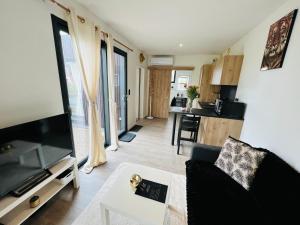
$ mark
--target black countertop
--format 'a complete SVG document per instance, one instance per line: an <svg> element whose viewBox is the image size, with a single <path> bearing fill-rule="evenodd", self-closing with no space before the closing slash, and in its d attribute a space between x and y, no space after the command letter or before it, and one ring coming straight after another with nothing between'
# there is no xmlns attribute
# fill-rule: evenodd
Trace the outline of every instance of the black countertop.
<svg viewBox="0 0 300 225"><path fill-rule="evenodd" d="M219 115L217 114L214 109L192 109L192 113L196 113L197 112L203 116L210 117L214 117L230 119L243 120L244 118L233 116L235 115L221 115L223 114Z"/></svg>
<svg viewBox="0 0 300 225"><path fill-rule="evenodd" d="M185 110L182 109L184 108L176 107L171 107L171 111L170 112L182 114L186 114L197 115L208 117L212 117L228 119L244 120L244 118L228 115L219 115L211 108L212 109L204 108L206 109L200 108L193 108L189 111Z"/></svg>

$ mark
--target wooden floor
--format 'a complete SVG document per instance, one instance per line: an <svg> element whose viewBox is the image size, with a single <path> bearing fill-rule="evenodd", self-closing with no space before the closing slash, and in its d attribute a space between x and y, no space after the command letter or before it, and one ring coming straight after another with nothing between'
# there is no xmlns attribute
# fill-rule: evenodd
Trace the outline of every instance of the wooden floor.
<svg viewBox="0 0 300 225"><path fill-rule="evenodd" d="M117 152L107 151L107 163L94 169L92 173L88 175L80 172L80 189L77 191L73 190L72 186L70 185L66 187L29 219L25 224L40 225L66 225L71 224L89 203L93 198L108 177L121 162L130 162L137 163L161 169L180 174L185 174L185 161L189 159L192 143L184 142L181 148L183 155L176 155L177 147L175 146L171 146L172 117L167 120L159 119L139 121L139 124L144 126L137 134L136 138L132 142L128 143L120 142L120 148Z"/></svg>

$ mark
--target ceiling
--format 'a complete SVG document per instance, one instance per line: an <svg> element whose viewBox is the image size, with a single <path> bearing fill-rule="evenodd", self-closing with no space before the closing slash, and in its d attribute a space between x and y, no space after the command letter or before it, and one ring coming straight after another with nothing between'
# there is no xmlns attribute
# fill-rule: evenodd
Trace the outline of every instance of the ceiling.
<svg viewBox="0 0 300 225"><path fill-rule="evenodd" d="M95 14L120 34L137 47L149 54L210 54L221 53L258 24L287 0L146 0L76 0ZM182 43L182 47L178 46Z"/></svg>

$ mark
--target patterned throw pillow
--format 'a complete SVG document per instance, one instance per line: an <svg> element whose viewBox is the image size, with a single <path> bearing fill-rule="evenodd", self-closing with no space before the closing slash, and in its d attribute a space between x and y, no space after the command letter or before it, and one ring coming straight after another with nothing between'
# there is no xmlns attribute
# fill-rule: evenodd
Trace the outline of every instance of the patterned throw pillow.
<svg viewBox="0 0 300 225"><path fill-rule="evenodd" d="M225 142L223 147L218 158L214 164L230 176L247 190L249 190L251 184L255 176L255 173L266 154L266 152L259 151L247 144L234 139L229 137Z"/></svg>

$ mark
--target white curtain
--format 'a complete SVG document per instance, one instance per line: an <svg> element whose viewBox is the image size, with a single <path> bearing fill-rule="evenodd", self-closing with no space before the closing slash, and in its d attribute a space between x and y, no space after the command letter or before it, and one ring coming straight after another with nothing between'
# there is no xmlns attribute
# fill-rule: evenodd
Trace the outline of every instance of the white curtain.
<svg viewBox="0 0 300 225"><path fill-rule="evenodd" d="M111 144L108 148L109 150L116 151L118 148L118 138L117 117L117 112L116 107L117 107L115 99L115 70L115 64L113 46L113 38L111 34L109 34L108 37L105 37L107 45L107 59L108 67L107 65L108 71L108 76L109 96L109 101L110 121L110 128Z"/></svg>
<svg viewBox="0 0 300 225"><path fill-rule="evenodd" d="M93 168L106 162L106 155L104 147L104 138L101 131L101 126L99 116L99 111L96 102L99 85L100 69L100 57L101 41L100 34L101 32L99 26L96 28L95 24L87 20L83 21L79 20L72 9L71 12L67 14L68 28L73 41L74 51L77 58L77 61L81 70L81 78L83 86L88 102L89 140L89 151L88 160L84 166L83 171L89 174L93 169Z"/></svg>

